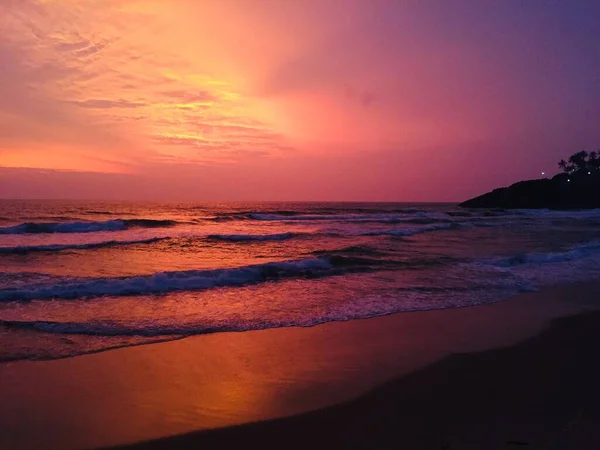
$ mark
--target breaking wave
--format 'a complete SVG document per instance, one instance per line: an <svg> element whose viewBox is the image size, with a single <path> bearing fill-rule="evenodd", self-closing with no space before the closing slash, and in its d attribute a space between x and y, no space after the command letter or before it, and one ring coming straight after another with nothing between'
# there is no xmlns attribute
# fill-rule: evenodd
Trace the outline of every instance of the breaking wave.
<svg viewBox="0 0 600 450"><path fill-rule="evenodd" d="M48 245L26 246L0 247L0 254L24 254L36 252L55 252L69 250L76 250L93 249L109 247L125 246L154 243L160 241L170 239L169 237L156 237L146 239L123 241L115 240L100 242L77 244L62 244Z"/></svg>
<svg viewBox="0 0 600 450"><path fill-rule="evenodd" d="M27 222L17 225L6 227L0 227L0 234L31 234L54 233L84 233L106 231L120 231L132 228L152 228L171 227L176 225L177 221L167 220L139 219L112 219L114 220L83 222Z"/></svg>
<svg viewBox="0 0 600 450"><path fill-rule="evenodd" d="M441 223L443 224L430 225L418 228L398 229L376 230L365 232L360 233L359 235L364 236L411 236L419 234L441 230L446 230L459 227L461 225L457 223Z"/></svg>
<svg viewBox="0 0 600 450"><path fill-rule="evenodd" d="M369 212L360 210L359 212L346 211L342 214L331 211L304 212L286 211L249 211L219 215L214 217L208 218L206 220L219 222L239 220L244 221L278 221L287 222L320 221L353 222L358 223L364 222L395 223L399 222L416 223L430 223L430 221L446 221L451 218L447 214L439 212L428 212L407 210L389 211L371 211Z"/></svg>
<svg viewBox="0 0 600 450"><path fill-rule="evenodd" d="M533 252L525 253L509 257L488 258L481 261L484 263L504 267L514 267L527 264L546 264L566 262L579 260L588 257L600 254L600 240L596 240L571 246L563 251L553 252Z"/></svg>
<svg viewBox="0 0 600 450"><path fill-rule="evenodd" d="M215 287L238 286L297 276L314 276L323 275L335 268L329 258L323 257L244 266L237 268L164 272L144 276L105 278L76 278L62 277L49 284L30 285L26 288L11 288L0 291L0 301L10 301L44 299L69 299L105 296L125 296L151 294L162 294L175 291L210 289Z"/></svg>

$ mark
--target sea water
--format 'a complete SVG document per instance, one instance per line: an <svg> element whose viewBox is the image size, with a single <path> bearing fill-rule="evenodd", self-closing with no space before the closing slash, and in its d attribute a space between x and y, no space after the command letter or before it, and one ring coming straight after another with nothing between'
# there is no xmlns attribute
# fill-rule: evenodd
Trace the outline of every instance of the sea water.
<svg viewBox="0 0 600 450"><path fill-rule="evenodd" d="M198 334L296 326L310 326L326 322L358 319L408 311L451 308L496 302L521 292L559 283L591 279L600 276L600 210L580 211L518 210L465 210L450 204L360 203L123 203L68 201L0 201L0 361L63 358L112 348L175 339Z"/></svg>

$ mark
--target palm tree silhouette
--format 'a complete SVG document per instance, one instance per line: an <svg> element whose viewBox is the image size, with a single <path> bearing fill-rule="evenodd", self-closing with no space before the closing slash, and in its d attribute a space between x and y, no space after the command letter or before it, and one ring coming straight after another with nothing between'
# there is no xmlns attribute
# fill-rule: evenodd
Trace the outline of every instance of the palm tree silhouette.
<svg viewBox="0 0 600 450"><path fill-rule="evenodd" d="M587 168L587 164L588 152L584 150L577 152L570 156L569 159L569 163L570 163L574 166L575 170L580 170L585 169Z"/></svg>
<svg viewBox="0 0 600 450"><path fill-rule="evenodd" d="M600 150L589 152L583 150L578 152L577 152L570 156L567 161L563 159L558 162L558 166L564 172L568 174L575 172L582 171L590 172L600 170Z"/></svg>
<svg viewBox="0 0 600 450"><path fill-rule="evenodd" d="M563 172L568 173L572 171L572 166L567 163L563 158L562 160L560 160L558 164L559 168L563 170Z"/></svg>

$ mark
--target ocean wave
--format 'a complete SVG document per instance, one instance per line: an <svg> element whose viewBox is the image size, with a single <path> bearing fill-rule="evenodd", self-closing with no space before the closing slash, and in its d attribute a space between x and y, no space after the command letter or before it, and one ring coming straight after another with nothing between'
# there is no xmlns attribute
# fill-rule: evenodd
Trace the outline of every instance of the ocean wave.
<svg viewBox="0 0 600 450"><path fill-rule="evenodd" d="M578 210L561 210L539 209L516 209L514 210L506 210L504 214L509 215L514 215L535 218L567 219L579 219L600 218L600 209Z"/></svg>
<svg viewBox="0 0 600 450"><path fill-rule="evenodd" d="M167 335L185 335L189 334L184 327L154 327L150 324L134 328L133 327L112 322L68 322L46 321L30 321L8 320L0 320L0 325L10 328L30 329L49 333L64 334L75 334L105 336L142 336L151 337Z"/></svg>
<svg viewBox="0 0 600 450"><path fill-rule="evenodd" d="M363 214L367 215L371 214L393 214L395 213L410 214L425 212L426 210L414 208L389 208L367 207L351 207L336 208L334 207L315 207L300 211L296 211L301 215L325 215L348 214ZM277 213L274 211L255 211L259 213Z"/></svg>
<svg viewBox="0 0 600 450"><path fill-rule="evenodd" d="M63 244L49 245L27 246L4 247L0 247L0 254L25 254L35 252L55 252L69 250L76 250L93 249L109 247L124 246L153 243L164 240L171 239L170 237L155 237L146 239L124 241L114 240L99 242L79 244Z"/></svg>
<svg viewBox="0 0 600 450"><path fill-rule="evenodd" d="M366 244L358 244L332 250L316 250L312 252L313 255L320 256L327 256L335 254L346 255L374 256L386 256L390 253Z"/></svg>
<svg viewBox="0 0 600 450"><path fill-rule="evenodd" d="M247 220L251 219L255 215L260 215L266 213L259 211L235 211L233 212L224 212L216 216L205 218L205 220L218 222L238 220ZM269 214L279 216L283 218L287 218L304 214L303 212L287 210L277 210L275 211L269 211L268 215Z"/></svg>
<svg viewBox="0 0 600 450"><path fill-rule="evenodd" d="M435 225L430 225L418 228L394 229L380 230L376 230L364 232L359 233L360 236L396 236L400 237L407 236L411 236L424 233L442 230L446 230L456 228L461 224L453 223L442 223Z"/></svg>
<svg viewBox="0 0 600 450"><path fill-rule="evenodd" d="M358 254L331 251L314 258L271 262L232 268L162 272L149 275L122 277L90 278L56 277L5 288L0 291L0 301L16 301L89 298L108 296L127 296L161 294L178 291L187 291L202 290L223 287L236 287L291 278L312 278L398 268L414 268L440 263L436 260L417 260L399 261L389 258L382 258Z"/></svg>
<svg viewBox="0 0 600 450"><path fill-rule="evenodd" d="M379 209L357 208L334 209L328 208L317 209L297 210L251 210L224 212L216 216L209 218L209 220L232 219L245 220L263 220L267 221L286 220L334 220L334 218L357 217L390 216L421 214L426 212L421 210L413 209Z"/></svg>
<svg viewBox="0 0 600 450"><path fill-rule="evenodd" d="M126 224L127 228L163 228L175 226L181 223L173 220L163 219L127 219L122 221Z"/></svg>
<svg viewBox="0 0 600 450"><path fill-rule="evenodd" d="M208 235L207 238L208 240L212 240L232 242L242 242L265 241L281 241L291 239L300 236L304 235L306 233L301 233L285 232L287 233L269 234L264 235L240 234L216 234Z"/></svg>
<svg viewBox="0 0 600 450"><path fill-rule="evenodd" d="M521 210L515 210L451 211L433 211L410 209L374 210L349 209L342 211L323 210L319 211L247 211L222 214L204 220L220 222L231 221L275 221L292 223L297 222L310 221L314 222L323 221L357 223L405 223L424 224L481 221L490 219L499 221L508 220L565 219L586 219L600 217L600 210L584 211Z"/></svg>
<svg viewBox="0 0 600 450"><path fill-rule="evenodd" d="M316 256L324 256L329 258L332 263L338 267L356 267L360 270L375 269L384 268L410 270L422 269L430 267L452 265L467 262L467 259L461 257L445 256L438 256L434 258L420 258L416 257L404 258L399 259L394 250L387 251L384 249L380 249L364 244L360 244L332 250L316 250L311 253Z"/></svg>
<svg viewBox="0 0 600 450"><path fill-rule="evenodd" d="M83 222L27 222L17 225L6 227L0 227L0 234L44 234L51 233L84 233L104 231L120 231L132 228L155 228L176 226L177 222L170 220L138 219L112 219L114 220Z"/></svg>
<svg viewBox="0 0 600 450"><path fill-rule="evenodd" d="M245 266L237 268L164 272L144 276L105 278L61 278L51 283L32 284L25 288L19 287L0 290L0 301L10 301L44 299L64 299L87 298L103 296L125 296L151 294L162 294L175 291L211 289L217 287L238 286L304 275L310 276L323 275L335 268L327 257L275 262Z"/></svg>
<svg viewBox="0 0 600 450"><path fill-rule="evenodd" d="M511 225L512 222L506 221L501 222L479 221L465 222L443 221L437 221L426 226L414 228L404 228L377 230L367 231L358 233L359 236L384 236L407 237L425 233L455 229L466 228L484 228L503 227ZM418 223L428 223L426 222L415 222Z"/></svg>
<svg viewBox="0 0 600 450"><path fill-rule="evenodd" d="M418 220L441 220L448 219L448 217L439 213L430 214L426 213L418 213L408 216L405 214L358 214L308 215L299 215L290 217L273 214L255 214L249 214L247 218L258 221L285 221L289 222L300 221L327 221L350 222L360 223L361 222L378 222L385 223Z"/></svg>
<svg viewBox="0 0 600 450"><path fill-rule="evenodd" d="M150 322L138 323L134 325L126 323L104 322L100 321L88 322L31 321L8 320L0 320L0 325L7 328L26 329L55 334L101 336L126 336L155 337L161 337L171 341L173 336L183 337L193 335L232 331L243 331L261 328L256 326L242 327L231 324L208 326L200 324L179 324L157 325ZM277 324L265 324L267 328L277 327ZM171 335L171 339L166 338ZM0 361L3 361L2 355Z"/></svg>
<svg viewBox="0 0 600 450"><path fill-rule="evenodd" d="M503 257L487 258L480 261L483 263L503 267L512 267L530 264L544 264L559 263L578 260L595 255L600 254L600 240L591 241L574 245L562 251L554 252L532 252L520 254L508 257Z"/></svg>
<svg viewBox="0 0 600 450"><path fill-rule="evenodd" d="M248 211L232 213L227 213L205 219L211 221L222 222L239 220L240 221L272 221L291 222L314 221L363 222L372 222L389 223L404 222L423 223L429 221L445 221L450 220L450 216L442 212L432 212L413 210L373 211L356 210L360 212L346 211L341 212L327 211L315 211L307 212L285 211Z"/></svg>
<svg viewBox="0 0 600 450"><path fill-rule="evenodd" d="M31 222L38 221L42 222L43 221L63 222L74 221L78 220L76 218L72 216L58 215L44 215L42 216L33 216L29 217L28 215L27 219Z"/></svg>
<svg viewBox="0 0 600 450"><path fill-rule="evenodd" d="M509 282L489 285L467 286L413 286L399 287L394 290L405 301L397 301L379 303L375 298L356 299L356 303L341 306L319 314L309 314L287 318L280 317L242 320L232 317L219 319L205 318L181 321L164 318L160 321L149 319L126 320L122 321L102 320L66 321L42 320L0 320L0 327L23 329L47 333L73 335L161 337L168 341L168 336L177 337L222 332L243 331L294 326L312 326L326 322L365 318L401 312L451 308L493 302L521 291L532 290L527 287L519 287ZM432 303L426 299L431 295L441 297L452 297L448 303Z"/></svg>

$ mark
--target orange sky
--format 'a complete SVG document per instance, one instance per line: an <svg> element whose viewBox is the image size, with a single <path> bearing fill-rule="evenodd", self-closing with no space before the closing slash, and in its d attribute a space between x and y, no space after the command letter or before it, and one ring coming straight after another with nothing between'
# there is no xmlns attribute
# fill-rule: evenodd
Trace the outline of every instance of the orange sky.
<svg viewBox="0 0 600 450"><path fill-rule="evenodd" d="M589 63L599 52L578 42L589 24L578 19L579 31L570 29L568 21L589 16L585 1L571 11L545 11L527 6L500 7L464 0L449 8L446 2L397 2L393 0L170 0L10 0L0 5L0 190L0 197L76 196L193 199L457 200L492 186L554 170L556 159L600 142L598 109L591 109L598 98L597 62ZM568 72L583 60L588 66ZM477 168L465 178L464 167Z"/></svg>

